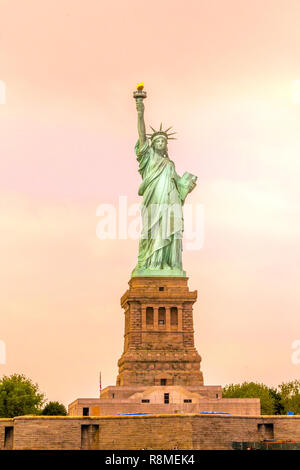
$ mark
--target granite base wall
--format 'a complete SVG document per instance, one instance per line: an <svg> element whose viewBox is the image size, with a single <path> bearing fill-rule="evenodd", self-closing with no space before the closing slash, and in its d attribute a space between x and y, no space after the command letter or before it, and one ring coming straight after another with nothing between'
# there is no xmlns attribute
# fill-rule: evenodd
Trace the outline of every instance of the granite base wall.
<svg viewBox="0 0 300 470"><path fill-rule="evenodd" d="M260 415L260 399L204 399L199 403L171 403L167 404L161 403L138 403L127 400L101 399L79 399L70 404L68 414L71 416L83 416L83 408L89 408L91 417L93 414L93 410L97 409L100 416L114 415L128 413L141 413L164 414L187 413L216 412L226 412L235 415Z"/></svg>

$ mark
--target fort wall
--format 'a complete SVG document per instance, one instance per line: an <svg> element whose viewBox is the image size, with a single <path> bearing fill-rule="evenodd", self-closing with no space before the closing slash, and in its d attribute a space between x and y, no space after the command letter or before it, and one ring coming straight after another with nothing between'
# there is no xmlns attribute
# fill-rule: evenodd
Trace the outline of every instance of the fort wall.
<svg viewBox="0 0 300 470"><path fill-rule="evenodd" d="M9 420L0 420L0 449L60 450L99 449L151 449L155 450L174 449L211 449L216 450L221 449L228 450L232 449L232 442L251 441L262 441L266 439L291 440L300 442L300 416L248 416L183 414L173 415L159 415L132 416L74 417L37 417L31 416L19 417Z"/></svg>

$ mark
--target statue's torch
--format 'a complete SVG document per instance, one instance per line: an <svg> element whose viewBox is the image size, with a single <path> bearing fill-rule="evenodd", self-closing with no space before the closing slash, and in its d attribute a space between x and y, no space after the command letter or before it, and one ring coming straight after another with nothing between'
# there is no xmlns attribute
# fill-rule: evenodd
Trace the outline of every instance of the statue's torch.
<svg viewBox="0 0 300 470"><path fill-rule="evenodd" d="M137 89L133 92L133 97L138 101L142 102L147 96L146 90L145 92L144 89L144 84L142 82L137 85Z"/></svg>

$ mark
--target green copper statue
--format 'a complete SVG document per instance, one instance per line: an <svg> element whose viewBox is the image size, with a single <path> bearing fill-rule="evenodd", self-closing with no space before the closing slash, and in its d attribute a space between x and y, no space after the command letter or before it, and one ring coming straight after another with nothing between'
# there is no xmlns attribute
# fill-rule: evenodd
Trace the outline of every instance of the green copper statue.
<svg viewBox="0 0 300 470"><path fill-rule="evenodd" d="M146 98L146 93L143 89L143 84L139 84L134 95L138 117L138 134L139 138L135 147L139 169L142 179L138 194L144 198L141 207L142 223L142 231L139 246L138 263L132 273L132 277L164 276L187 276L182 267L182 245L183 217L182 208L187 194L193 190L196 185L196 176L186 172L181 178L176 172L174 162L169 158L167 146L168 141L174 133L167 133L172 128L162 131L162 124L157 132L152 126L153 134L146 134L143 99Z"/></svg>

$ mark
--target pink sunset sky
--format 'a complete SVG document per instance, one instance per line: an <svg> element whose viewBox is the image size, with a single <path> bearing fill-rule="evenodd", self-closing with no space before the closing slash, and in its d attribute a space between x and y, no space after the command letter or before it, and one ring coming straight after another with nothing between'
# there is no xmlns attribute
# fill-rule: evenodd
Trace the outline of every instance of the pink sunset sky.
<svg viewBox="0 0 300 470"><path fill-rule="evenodd" d="M201 355L205 384L216 385L252 380L274 385L300 377L300 365L292 362L292 343L300 337L300 100L296 99L293 84L300 79L300 0L263 0L131 1L105 2L101 0L0 0L0 80L6 84L6 103L0 105L0 261L0 300L1 318L0 339L6 343L6 364L0 364L0 374L24 373L38 383L49 399L68 403L78 397L96 397L98 393L98 375L102 370L102 387L115 384L118 360L122 353L124 320L120 302L137 259L138 240L101 240L96 236L97 208L102 203L118 204L119 196L127 196L129 203L142 202L137 193L140 180L133 148L137 138L135 103L131 95L138 81L143 80L148 94L145 116L147 126L173 125L179 138L169 144L169 153L179 175L188 171L198 176L198 184L187 202L204 205L205 237L202 250L184 252L184 267L189 277L189 287L199 292L194 311L195 343Z"/></svg>

